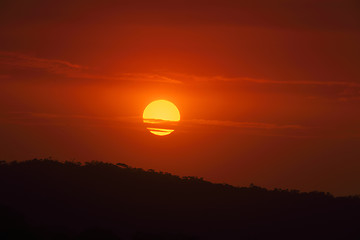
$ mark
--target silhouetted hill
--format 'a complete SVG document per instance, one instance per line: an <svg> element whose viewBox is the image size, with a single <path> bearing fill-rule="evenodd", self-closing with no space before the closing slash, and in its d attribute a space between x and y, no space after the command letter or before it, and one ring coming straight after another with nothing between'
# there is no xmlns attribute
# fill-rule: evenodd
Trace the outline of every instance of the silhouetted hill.
<svg viewBox="0 0 360 240"><path fill-rule="evenodd" d="M180 177L165 173L128 167L125 163L116 165L100 162L93 162L84 164L69 162L63 163L51 160L34 160L24 162L0 163L0 187L1 191L0 204L0 220L1 226L0 239L132 239L136 240L155 239L291 239L360 239L360 199L356 197L333 197L332 195L319 192L301 193L297 191L279 190L268 190L255 186L239 188L223 184L215 184L196 177Z"/></svg>

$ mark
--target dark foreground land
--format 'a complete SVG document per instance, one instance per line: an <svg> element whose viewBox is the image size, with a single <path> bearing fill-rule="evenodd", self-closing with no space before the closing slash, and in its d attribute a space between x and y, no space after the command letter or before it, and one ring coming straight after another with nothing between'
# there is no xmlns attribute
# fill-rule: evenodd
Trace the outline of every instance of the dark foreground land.
<svg viewBox="0 0 360 240"><path fill-rule="evenodd" d="M360 199L356 197L335 197L321 192L301 193L297 191L279 190L268 190L258 187L238 188L228 185L211 183L195 177L180 177L169 174L128 167L124 164L115 165L99 162L82 164L68 162L62 163L50 160L34 160L24 162L0 163L0 239L103 239L131 239L135 240L155 239L159 240L166 239L174 240L191 239L351 239L360 239Z"/></svg>

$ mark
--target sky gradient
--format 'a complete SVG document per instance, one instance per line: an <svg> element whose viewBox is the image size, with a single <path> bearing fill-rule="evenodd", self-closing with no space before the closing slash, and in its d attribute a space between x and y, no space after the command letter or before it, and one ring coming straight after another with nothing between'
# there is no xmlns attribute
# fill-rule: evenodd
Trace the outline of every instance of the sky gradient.
<svg viewBox="0 0 360 240"><path fill-rule="evenodd" d="M84 2L62 1L0 1L0 159L10 161L53 156L59 160L123 162L131 166L166 171L180 175L194 175L216 182L224 182L239 186L254 184L269 188L277 187L294 189L328 191L337 195L360 194L360 14L360 2L341 0L315 1L225 1L90 1ZM142 121L143 110L153 100L166 99L174 103L180 111L181 119L174 133L165 137L157 137L148 132Z"/></svg>

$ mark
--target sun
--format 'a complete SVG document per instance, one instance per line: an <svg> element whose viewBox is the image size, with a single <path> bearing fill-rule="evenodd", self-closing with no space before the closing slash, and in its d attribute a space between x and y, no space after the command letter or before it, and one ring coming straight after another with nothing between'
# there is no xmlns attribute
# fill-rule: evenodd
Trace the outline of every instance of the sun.
<svg viewBox="0 0 360 240"><path fill-rule="evenodd" d="M176 105L169 101L165 100L156 100L147 105L143 113L143 120L146 125L148 130L153 134L160 136L164 136L168 135L174 131L173 126L180 121L180 113Z"/></svg>

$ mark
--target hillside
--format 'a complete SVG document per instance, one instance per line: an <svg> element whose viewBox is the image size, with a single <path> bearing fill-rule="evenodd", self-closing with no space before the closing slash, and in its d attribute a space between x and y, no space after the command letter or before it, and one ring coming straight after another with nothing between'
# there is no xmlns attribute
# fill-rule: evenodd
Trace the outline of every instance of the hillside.
<svg viewBox="0 0 360 240"><path fill-rule="evenodd" d="M239 188L224 184L215 184L196 177L179 177L171 174L133 168L121 163L116 165L102 162L93 162L84 164L69 162L64 163L47 159L35 159L30 161L5 163L0 164L1 213L0 217L1 225L0 239L360 239L360 199L356 197L335 197L327 193L316 192L304 193L279 189L269 190L255 186Z"/></svg>

